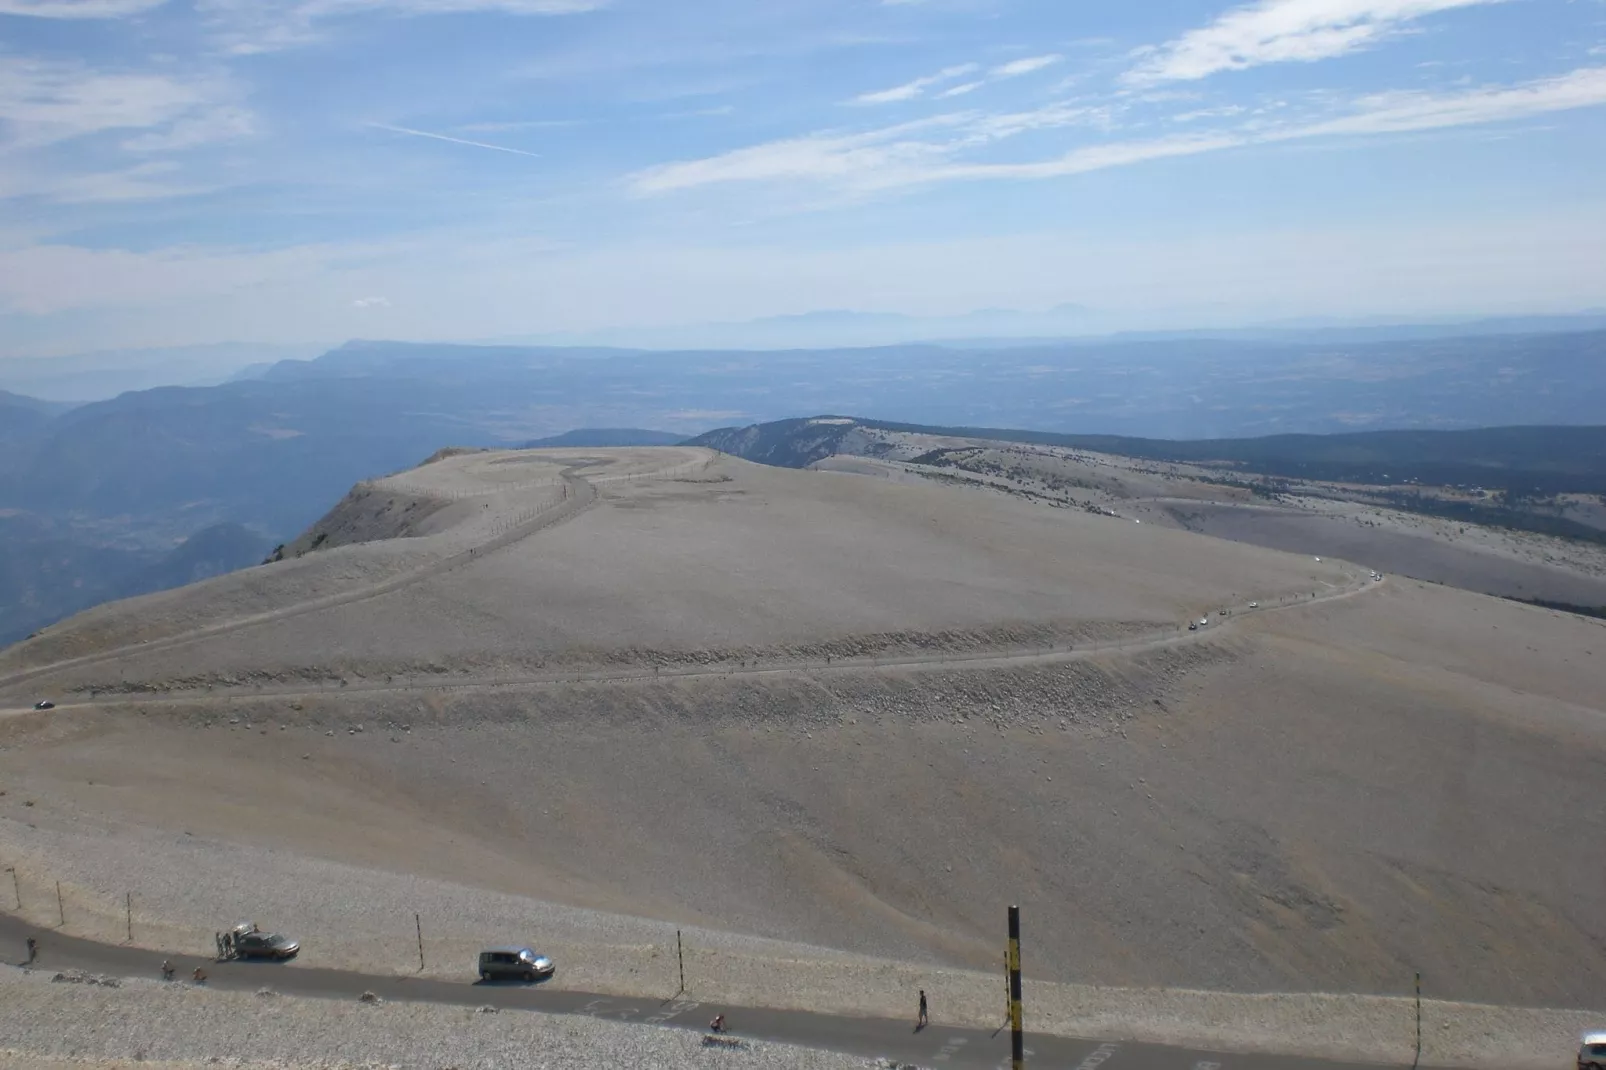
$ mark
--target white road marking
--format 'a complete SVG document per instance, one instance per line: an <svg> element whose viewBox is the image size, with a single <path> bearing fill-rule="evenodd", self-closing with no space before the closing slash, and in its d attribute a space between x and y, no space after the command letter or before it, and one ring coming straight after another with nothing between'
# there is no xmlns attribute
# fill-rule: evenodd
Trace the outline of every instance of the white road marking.
<svg viewBox="0 0 1606 1070"><path fill-rule="evenodd" d="M1114 1043L1106 1043L1099 1046L1095 1051L1091 1053L1077 1066L1075 1070L1095 1070L1114 1056L1119 1051L1119 1045Z"/></svg>

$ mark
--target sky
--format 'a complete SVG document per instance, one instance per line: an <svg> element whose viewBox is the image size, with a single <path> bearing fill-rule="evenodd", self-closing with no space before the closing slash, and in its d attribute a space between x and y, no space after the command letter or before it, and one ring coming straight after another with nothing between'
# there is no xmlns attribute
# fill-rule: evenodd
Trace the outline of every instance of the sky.
<svg viewBox="0 0 1606 1070"><path fill-rule="evenodd" d="M938 317L986 308L1084 307L1101 323L1124 327L1249 324L1309 317L1402 318L1574 311L1606 304L1606 0L775 0L0 0L0 357L216 342L334 343L347 338L472 339L728 321L840 308Z"/></svg>

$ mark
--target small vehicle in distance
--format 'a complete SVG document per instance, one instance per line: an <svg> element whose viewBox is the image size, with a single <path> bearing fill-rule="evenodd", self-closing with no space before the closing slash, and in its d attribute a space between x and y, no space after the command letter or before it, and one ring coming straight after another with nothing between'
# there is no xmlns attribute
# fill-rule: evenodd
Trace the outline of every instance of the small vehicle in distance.
<svg viewBox="0 0 1606 1070"><path fill-rule="evenodd" d="M1197 621L1190 621L1188 624L1188 630L1193 631L1197 631L1199 626Z"/></svg>
<svg viewBox="0 0 1606 1070"><path fill-rule="evenodd" d="M482 981L512 979L532 982L549 978L555 973L555 965L551 959L526 947L504 946L485 950L480 953L478 961L479 976Z"/></svg>
<svg viewBox="0 0 1606 1070"><path fill-rule="evenodd" d="M299 951L299 942L281 934L264 932L253 923L245 923L236 926L225 935L225 950L228 957L240 959L261 959L283 961L295 957Z"/></svg>
<svg viewBox="0 0 1606 1070"><path fill-rule="evenodd" d="M55 702L48 700L42 700L34 704L33 709L39 711L49 710L55 708Z"/></svg>
<svg viewBox="0 0 1606 1070"><path fill-rule="evenodd" d="M1606 1070L1606 1030L1587 1033L1583 1035L1577 1057L1577 1070Z"/></svg>
<svg viewBox="0 0 1606 1070"><path fill-rule="evenodd" d="M1248 605L1248 609L1258 609L1259 605L1258 601L1251 601Z"/></svg>

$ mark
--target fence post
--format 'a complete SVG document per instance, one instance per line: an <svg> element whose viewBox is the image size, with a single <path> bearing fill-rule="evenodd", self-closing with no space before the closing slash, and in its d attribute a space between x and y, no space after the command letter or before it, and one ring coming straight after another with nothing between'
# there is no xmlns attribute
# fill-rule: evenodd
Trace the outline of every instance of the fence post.
<svg viewBox="0 0 1606 1070"><path fill-rule="evenodd" d="M1008 912L1008 938L1010 1015L1012 1052L1011 1057L1012 1070L1023 1070L1025 1061L1022 1004L1020 941L1020 916L1018 906L1010 905Z"/></svg>
<svg viewBox="0 0 1606 1070"><path fill-rule="evenodd" d="M677 958L679 965L680 988L676 995L685 993L684 965L683 951L681 935L681 930L677 928Z"/></svg>
<svg viewBox="0 0 1606 1070"><path fill-rule="evenodd" d="M16 867L8 867L13 877L14 887L14 893L16 900L16 908L20 911L22 906L20 894L20 879Z"/></svg>
<svg viewBox="0 0 1606 1070"><path fill-rule="evenodd" d="M131 893L125 893L125 903L127 927L127 943L132 943L131 897Z"/></svg>
<svg viewBox="0 0 1606 1070"><path fill-rule="evenodd" d="M1422 1048L1421 991L1421 975L1418 971L1415 975L1415 1054L1412 1065L1412 1070L1416 1070L1420 1063Z"/></svg>
<svg viewBox="0 0 1606 1070"><path fill-rule="evenodd" d="M61 928L65 926L64 908L60 882L56 881L56 887L58 902L58 910Z"/></svg>
<svg viewBox="0 0 1606 1070"><path fill-rule="evenodd" d="M424 970L425 966L424 950L422 940L420 915L415 912L415 927L417 931L418 947L420 964L419 969L420 973Z"/></svg>

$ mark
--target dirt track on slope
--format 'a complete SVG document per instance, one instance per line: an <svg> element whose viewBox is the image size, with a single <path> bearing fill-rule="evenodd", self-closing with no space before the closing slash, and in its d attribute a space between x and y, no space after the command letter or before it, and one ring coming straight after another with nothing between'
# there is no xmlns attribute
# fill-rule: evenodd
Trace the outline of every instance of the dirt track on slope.
<svg viewBox="0 0 1606 1070"><path fill-rule="evenodd" d="M445 678L411 677L402 682L361 679L336 683L275 685L260 683L230 686L213 682L183 681L167 688L145 688L138 685L107 689L56 704L64 710L96 705L116 705L130 701L175 703L226 700L233 696L260 698L309 698L326 694L409 693L420 691L478 691L508 688L521 690L578 684L633 683L805 673L812 676L870 670L899 671L960 668L992 670L1063 664L1114 654L1129 656L1201 642L1232 634L1241 619L1289 609L1305 609L1379 589L1384 580L1371 581L1357 569L1352 583L1306 599L1288 598L1252 609L1236 606L1228 616L1217 616L1196 632L1180 627L1147 634L1030 649L1013 652L995 650L882 657L842 657L822 660L796 659L767 663L760 658L716 662L713 666L669 664L646 671L635 665L611 669L582 668L518 674L452 673ZM238 622L238 628L325 608L311 604L290 608L260 620ZM348 604L386 591L357 592L335 604ZM0 707L0 717L27 711Z"/></svg>
<svg viewBox="0 0 1606 1070"><path fill-rule="evenodd" d="M136 654L144 655L181 647L199 640L223 635L268 623L286 621L300 616L376 598L448 572L484 557L576 516L595 503L599 494L592 482L575 474L575 465L562 470L560 476L567 490L562 500L478 544L461 549L433 563L383 581L218 624L213 624L185 633L46 664L0 677L0 689L18 685L69 668L81 668ZM428 488L411 488L427 494Z"/></svg>

